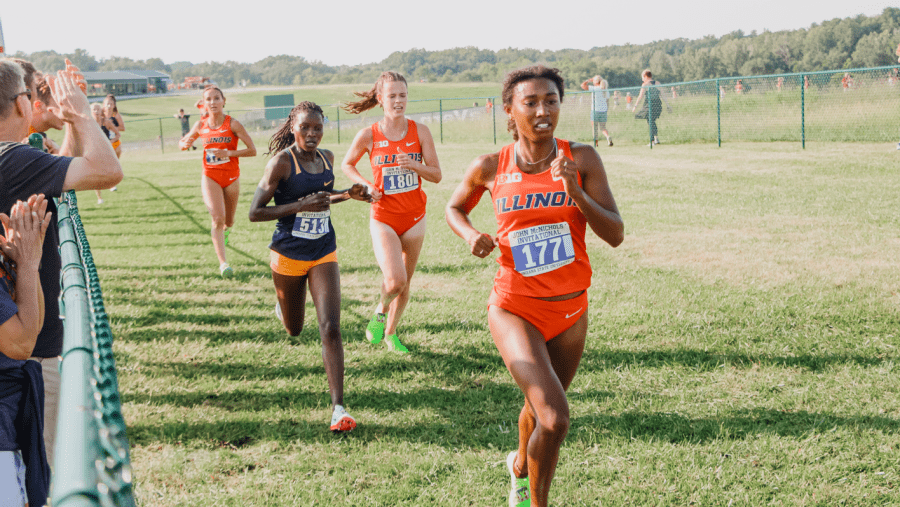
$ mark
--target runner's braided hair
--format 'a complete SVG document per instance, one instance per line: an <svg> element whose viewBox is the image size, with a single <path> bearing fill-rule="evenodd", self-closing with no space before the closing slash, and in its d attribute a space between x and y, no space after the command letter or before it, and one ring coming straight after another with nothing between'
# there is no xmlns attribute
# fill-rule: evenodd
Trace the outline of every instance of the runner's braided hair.
<svg viewBox="0 0 900 507"><path fill-rule="evenodd" d="M353 114L359 114L373 108L378 105L377 94L381 92L382 88L384 82L402 82L408 87L407 81L400 73L391 71L385 71L380 75L372 89L365 92L354 92L355 95L362 98L362 100L346 103L341 107L345 110Z"/></svg>
<svg viewBox="0 0 900 507"><path fill-rule="evenodd" d="M291 111L286 121L276 132L271 138L269 142L267 155L276 154L290 146L295 142L295 137L293 131L293 125L297 115L303 112L310 113L317 113L324 121L324 113L321 107L310 101L303 101L296 105Z"/></svg>

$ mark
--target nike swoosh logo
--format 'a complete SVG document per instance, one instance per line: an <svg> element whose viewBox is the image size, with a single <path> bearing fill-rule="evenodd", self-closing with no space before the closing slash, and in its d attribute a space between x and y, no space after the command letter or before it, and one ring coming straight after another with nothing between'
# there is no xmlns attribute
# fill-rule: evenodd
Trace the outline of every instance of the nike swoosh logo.
<svg viewBox="0 0 900 507"><path fill-rule="evenodd" d="M418 217L414 218L415 223L416 222L423 218L425 215L424 213Z"/></svg>
<svg viewBox="0 0 900 507"><path fill-rule="evenodd" d="M407 148L408 147L413 145L414 144L416 143L414 142L410 142L406 143Z"/></svg>
<svg viewBox="0 0 900 507"><path fill-rule="evenodd" d="M564 317L567 319L579 314L580 313L581 313L583 307L581 307L575 312L571 314L568 314Z"/></svg>
<svg viewBox="0 0 900 507"><path fill-rule="evenodd" d="M333 180L329 180L329 181L324 183L324 186L327 186L333 182L335 180L331 179Z"/></svg>

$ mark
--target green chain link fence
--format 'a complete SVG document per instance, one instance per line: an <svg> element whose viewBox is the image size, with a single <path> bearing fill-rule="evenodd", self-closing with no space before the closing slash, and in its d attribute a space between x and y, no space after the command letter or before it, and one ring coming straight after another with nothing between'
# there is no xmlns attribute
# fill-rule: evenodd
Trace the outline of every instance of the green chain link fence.
<svg viewBox="0 0 900 507"><path fill-rule="evenodd" d="M95 506L112 507L134 507L129 446L119 393L116 368L112 350L113 339L103 301L98 275L80 217L74 192L69 191L58 202L58 219L62 265L60 307L64 322L64 340L60 370L61 388L51 496L53 507Z"/></svg>
<svg viewBox="0 0 900 507"><path fill-rule="evenodd" d="M806 141L835 142L895 142L899 140L897 114L900 109L900 85L897 66L774 75L730 77L678 83L664 83L656 86L664 100L658 123L660 141L664 143L719 143L733 141L771 142L796 142L804 146ZM428 126L436 143L492 142L502 144L510 141L499 96L409 100L407 116ZM648 144L649 126L646 120L635 118L634 103L629 105L627 97L637 98L641 87L609 88L610 95L607 127L616 144ZM556 132L558 137L587 142L592 140L592 92L567 91ZM328 119L323 144L348 144L358 130L378 120L382 115L379 107L360 115L350 115L334 104L322 106ZM167 117L129 122L158 121L159 133L155 140L126 139L126 143L152 149L176 150L181 131L178 119ZM255 135L270 136L285 119L265 119L265 108L228 111ZM494 107L486 107L489 99Z"/></svg>

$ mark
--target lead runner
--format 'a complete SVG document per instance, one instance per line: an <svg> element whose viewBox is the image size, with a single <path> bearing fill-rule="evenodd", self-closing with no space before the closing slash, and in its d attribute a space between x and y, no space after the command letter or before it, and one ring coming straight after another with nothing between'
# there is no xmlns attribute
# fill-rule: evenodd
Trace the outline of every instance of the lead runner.
<svg viewBox="0 0 900 507"><path fill-rule="evenodd" d="M569 428L569 409L565 393L575 375L582 356L587 330L587 289L590 285L591 269L585 245L586 226L614 248L624 240L624 225L612 195L600 156L591 146L554 138L565 86L558 70L534 65L510 72L504 80L502 96L504 110L509 116L508 128L516 141L497 152L478 157L472 163L446 207L446 219L452 230L469 244L472 254L483 259L499 246L499 268L488 304L488 319L492 337L512 377L527 398L519 416L519 447L506 458L512 482L508 505L546 507L562 443ZM491 195L498 224L497 238L474 228L468 216L486 189Z"/></svg>

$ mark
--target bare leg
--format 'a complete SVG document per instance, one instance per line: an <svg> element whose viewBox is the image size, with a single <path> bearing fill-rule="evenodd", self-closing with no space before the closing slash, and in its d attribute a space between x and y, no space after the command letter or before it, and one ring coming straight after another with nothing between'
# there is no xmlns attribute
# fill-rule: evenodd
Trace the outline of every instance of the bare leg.
<svg viewBox="0 0 900 507"><path fill-rule="evenodd" d="M340 308L341 300L339 267L337 262L329 262L311 268L308 274L310 292L316 308L320 335L322 342L322 355L328 381L332 405L343 405L344 363L344 355L340 325Z"/></svg>
<svg viewBox="0 0 900 507"><path fill-rule="evenodd" d="M224 229L233 225L239 191L239 181L237 180L223 190L214 180L202 174L201 183L203 198L211 217L211 235L214 249L220 264L227 262L225 250Z"/></svg>
<svg viewBox="0 0 900 507"><path fill-rule="evenodd" d="M427 216L400 237L386 224L372 220L370 226L376 258L384 277L381 289L381 298L376 312L388 314L385 330L385 336L395 333L403 312L409 300L409 283L414 273L425 237Z"/></svg>
<svg viewBox="0 0 900 507"><path fill-rule="evenodd" d="M273 271L272 275L279 306L282 310L283 324L290 336L298 336L302 330L304 325L306 294L306 287L307 277L289 276L279 274Z"/></svg>
<svg viewBox="0 0 900 507"><path fill-rule="evenodd" d="M527 465L531 494L531 504L536 507L547 507L549 492L559 456L559 450L569 427L569 410L565 392L574 377L583 352L587 326L586 313L571 327L549 342L545 341L536 328L525 320L505 310L491 306L488 313L490 329L496 345L508 369L526 397L526 405L520 413L520 446L514 469L520 475L523 468L523 460L527 461Z"/></svg>

